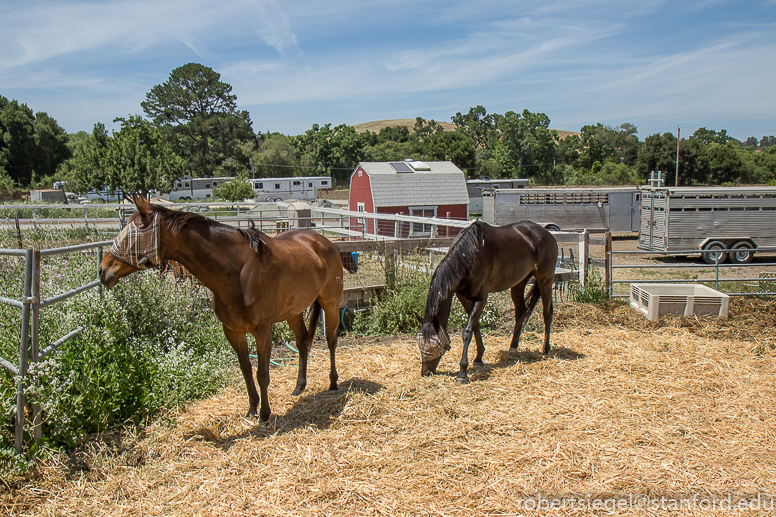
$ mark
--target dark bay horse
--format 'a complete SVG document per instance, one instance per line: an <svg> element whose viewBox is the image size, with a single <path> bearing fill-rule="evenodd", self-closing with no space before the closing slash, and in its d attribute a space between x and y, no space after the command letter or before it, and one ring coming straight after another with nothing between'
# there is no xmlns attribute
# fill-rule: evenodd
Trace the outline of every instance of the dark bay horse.
<svg viewBox="0 0 776 517"><path fill-rule="evenodd" d="M543 354L548 354L550 349L549 339L553 312L552 291L558 248L554 238L543 226L527 221L495 228L479 220L459 233L433 274L427 298L425 316L418 318L421 324L418 339L422 360L421 375L429 375L435 372L442 355L451 348L447 328L453 294L455 294L468 314L468 320L462 334L463 350L457 381L467 383L468 349L472 336L476 339L477 352L473 365L481 365L484 349L478 321L487 301L488 294L510 289L515 308L515 327L510 349L517 348L523 324L529 317L541 296L545 330ZM526 303L524 294L527 283L532 276L534 281Z"/></svg>
<svg viewBox="0 0 776 517"><path fill-rule="evenodd" d="M338 376L335 363L339 309L343 294L343 268L339 251L327 238L308 230L286 231L272 238L255 229L237 229L196 214L173 211L135 197L137 210L101 262L99 269L100 279L105 286L112 287L123 277L134 272L156 266L167 259L177 261L213 293L213 308L223 327L224 334L236 352L247 389L249 401L248 416L256 416L257 406L261 402L259 415L262 421L267 421L271 413L267 395L269 376L272 323L286 320L295 335L300 355L298 378L293 395L298 395L305 389L308 357L321 309L325 315L325 330L330 356L330 390L337 389ZM246 333L255 336L258 362L256 375L261 393L259 398L253 378ZM309 325L305 326L304 311L312 306Z"/></svg>

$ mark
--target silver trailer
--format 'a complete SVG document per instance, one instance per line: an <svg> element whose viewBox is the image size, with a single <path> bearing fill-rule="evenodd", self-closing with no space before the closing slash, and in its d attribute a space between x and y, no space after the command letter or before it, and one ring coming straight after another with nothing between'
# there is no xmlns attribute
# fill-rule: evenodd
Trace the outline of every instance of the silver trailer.
<svg viewBox="0 0 776 517"><path fill-rule="evenodd" d="M489 224L502 225L529 219L551 230L570 230L609 231L616 233L638 232L639 228L639 209L641 193L637 187L583 188L562 188L497 189L483 194L483 220Z"/></svg>
<svg viewBox="0 0 776 517"><path fill-rule="evenodd" d="M706 263L723 263L729 258L732 263L751 263L756 248L776 246L776 187L642 187L641 222L638 248L650 251L671 252L698 250Z"/></svg>
<svg viewBox="0 0 776 517"><path fill-rule="evenodd" d="M468 210L470 214L482 214L483 208L482 198L483 193L497 189L527 188L529 179L501 179L497 180L487 179L477 179L475 180L467 180L466 183L469 200Z"/></svg>

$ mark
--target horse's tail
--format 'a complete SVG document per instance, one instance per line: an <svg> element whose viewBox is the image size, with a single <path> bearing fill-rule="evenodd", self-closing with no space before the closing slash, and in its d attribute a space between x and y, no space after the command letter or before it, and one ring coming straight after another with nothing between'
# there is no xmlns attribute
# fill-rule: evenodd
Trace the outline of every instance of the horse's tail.
<svg viewBox="0 0 776 517"><path fill-rule="evenodd" d="M309 324L307 330L309 339L308 352L310 348L311 349L321 311L321 305L317 299L311 307L311 311Z"/></svg>
<svg viewBox="0 0 776 517"><path fill-rule="evenodd" d="M531 288L528 293L526 303L525 309L522 315L520 320L517 324L516 328L520 328L524 323L531 315L534 309L540 298L540 292L538 286L538 282L534 276L534 282Z"/></svg>

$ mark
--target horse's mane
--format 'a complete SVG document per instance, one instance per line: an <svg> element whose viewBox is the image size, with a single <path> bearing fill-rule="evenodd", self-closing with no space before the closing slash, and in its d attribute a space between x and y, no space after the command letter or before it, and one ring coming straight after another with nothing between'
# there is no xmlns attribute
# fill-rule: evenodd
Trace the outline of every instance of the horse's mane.
<svg viewBox="0 0 776 517"><path fill-rule="evenodd" d="M451 297L460 281L474 265L479 250L483 243L483 232L480 220L476 221L459 233L452 243L447 253L435 270L432 277L427 297L426 310L424 321L428 321L430 317L438 313L440 301Z"/></svg>
<svg viewBox="0 0 776 517"><path fill-rule="evenodd" d="M254 222L250 221L250 228L245 229L232 227L218 222L195 213L175 211L159 205L153 204L149 204L154 213L159 214L166 225L171 234L175 235L179 233L186 227L199 227L211 232L235 232L241 234L247 241L249 245L254 252L260 255L265 249L268 236L255 228Z"/></svg>

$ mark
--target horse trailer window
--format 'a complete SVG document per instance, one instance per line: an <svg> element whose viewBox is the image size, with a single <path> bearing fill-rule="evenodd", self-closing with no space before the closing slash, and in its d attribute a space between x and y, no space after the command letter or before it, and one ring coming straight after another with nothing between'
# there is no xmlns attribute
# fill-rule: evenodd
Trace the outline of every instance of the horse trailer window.
<svg viewBox="0 0 776 517"><path fill-rule="evenodd" d="M279 183L275 183L274 186L275 189L278 190L280 189L280 185Z"/></svg>

